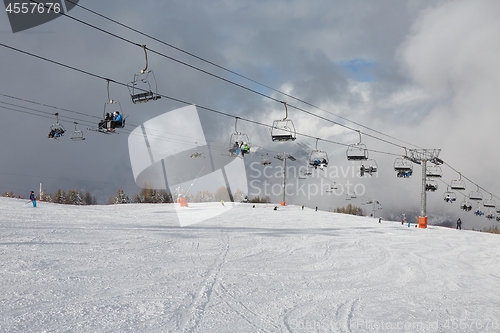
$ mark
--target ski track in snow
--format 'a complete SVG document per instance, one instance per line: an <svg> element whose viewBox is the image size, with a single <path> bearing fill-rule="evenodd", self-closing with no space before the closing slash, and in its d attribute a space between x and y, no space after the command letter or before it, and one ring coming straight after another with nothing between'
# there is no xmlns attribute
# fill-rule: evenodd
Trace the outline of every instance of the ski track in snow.
<svg viewBox="0 0 500 333"><path fill-rule="evenodd" d="M221 215L192 226L179 227L173 205L70 206L41 203L35 208L24 205L25 201L0 197L0 332L267 332L500 332L500 296L496 288L500 280L500 236L476 232L433 227L423 230L385 221L381 225L374 219L322 212L291 206L272 211L273 205L241 205ZM212 204L198 204L193 211L201 215Z"/></svg>

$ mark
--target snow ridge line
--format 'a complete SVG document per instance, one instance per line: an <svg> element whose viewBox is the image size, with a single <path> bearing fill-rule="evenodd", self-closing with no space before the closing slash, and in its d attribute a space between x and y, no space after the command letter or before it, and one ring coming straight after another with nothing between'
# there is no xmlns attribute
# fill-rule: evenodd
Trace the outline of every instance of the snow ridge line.
<svg viewBox="0 0 500 333"><path fill-rule="evenodd" d="M218 282L218 276L221 270L230 247L229 244L229 237L226 236L226 240L221 239L224 245L223 249L208 272L205 280L196 296L193 300L186 314L190 317L186 318L181 318L181 332L190 333L196 332L199 324L202 320L207 307L211 301L211 297L215 287ZM221 238L223 233L221 230Z"/></svg>

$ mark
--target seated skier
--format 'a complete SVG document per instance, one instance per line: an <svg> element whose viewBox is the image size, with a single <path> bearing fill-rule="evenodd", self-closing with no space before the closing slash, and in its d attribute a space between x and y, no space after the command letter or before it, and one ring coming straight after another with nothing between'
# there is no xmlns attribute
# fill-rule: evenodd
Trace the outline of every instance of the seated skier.
<svg viewBox="0 0 500 333"><path fill-rule="evenodd" d="M113 119L110 113L106 113L105 118L99 122L98 126L98 130L107 130L107 126L108 122L112 121Z"/></svg>
<svg viewBox="0 0 500 333"><path fill-rule="evenodd" d="M119 128L123 127L123 118L119 111L115 111L113 114L113 119L110 121L108 121L108 130L112 132L114 132L115 128Z"/></svg>
<svg viewBox="0 0 500 333"><path fill-rule="evenodd" d="M321 161L320 159L316 159L311 162L313 163L310 163L316 170L319 165L320 167Z"/></svg>
<svg viewBox="0 0 500 333"><path fill-rule="evenodd" d="M64 129L60 128L52 128L48 135L48 138L52 138L56 139L62 136L64 133L65 132Z"/></svg>
<svg viewBox="0 0 500 333"><path fill-rule="evenodd" d="M229 151L232 156L237 155L241 154L240 153L240 146L237 140L233 145L233 147L229 149Z"/></svg>
<svg viewBox="0 0 500 333"><path fill-rule="evenodd" d="M241 150L241 154L243 158L244 154L250 153L249 152L249 145L245 142L243 143L242 144L240 148Z"/></svg>

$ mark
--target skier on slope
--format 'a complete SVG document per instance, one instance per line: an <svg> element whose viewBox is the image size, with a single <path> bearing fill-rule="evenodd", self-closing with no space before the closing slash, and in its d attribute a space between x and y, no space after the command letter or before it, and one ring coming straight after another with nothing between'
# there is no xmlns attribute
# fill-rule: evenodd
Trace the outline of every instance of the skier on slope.
<svg viewBox="0 0 500 333"><path fill-rule="evenodd" d="M30 197L29 197L33 205L33 207L36 207L36 198L34 192L35 191L31 191L30 193Z"/></svg>

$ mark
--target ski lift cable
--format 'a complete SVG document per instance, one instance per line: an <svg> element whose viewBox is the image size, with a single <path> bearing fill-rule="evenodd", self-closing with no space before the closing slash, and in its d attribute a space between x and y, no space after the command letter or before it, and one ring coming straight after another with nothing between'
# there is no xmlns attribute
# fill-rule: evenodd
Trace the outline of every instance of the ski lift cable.
<svg viewBox="0 0 500 333"><path fill-rule="evenodd" d="M80 4L70 0L66 0L74 5L102 18L112 22L118 25L162 44L194 58L202 61L220 69L254 83L285 96L332 115L361 127L372 131L376 133L418 148L420 147L384 133L348 119L339 115L324 109L291 95L255 80L249 77L215 63L202 57L196 55L150 35L124 24L104 15L85 7Z"/></svg>
<svg viewBox="0 0 500 333"><path fill-rule="evenodd" d="M14 109L14 108L2 106L0 104L0 108L7 110L44 118L53 119L54 113L39 110L11 104L12 105L17 107L24 108L30 110L30 111ZM156 139L160 139L164 140L168 142L181 143L185 144L190 143L193 141L187 138L183 140L173 137L161 136L152 134ZM78 122L78 124L87 125L91 126L95 124L94 123L81 119L65 116L58 115L59 119L70 122ZM128 133L131 134L133 130L128 130ZM1 104L5 102L0 101ZM5 104L10 104L9 102ZM137 135L142 135L141 133ZM31 111L35 112L29 112Z"/></svg>
<svg viewBox="0 0 500 333"><path fill-rule="evenodd" d="M0 96L2 96L14 99L21 101L38 105L46 107L48 107L63 111L72 113L91 117L101 119L101 117L89 115L85 113L74 111L67 109L49 105L37 102L31 101L29 100L0 93ZM9 103L2 102L1 103L7 104Z"/></svg>
<svg viewBox="0 0 500 333"><path fill-rule="evenodd" d="M146 51L147 48L151 52L183 65L201 72L208 75L219 79L226 82L274 101L277 102L283 103L283 101L260 92L254 89L249 88L243 85L209 72L190 64L157 51L148 48L144 45L139 44L118 35L74 17L66 13L61 13L61 14L78 22L98 30L126 42L142 48ZM356 131L355 129L351 127L321 116L296 106L291 105L289 106L310 115L329 122L351 130ZM402 147L402 146L384 139L375 136L364 132L365 135L394 146ZM39 4L45 5L35 0L29 0L32 2ZM158 94L156 95L163 96Z"/></svg>
<svg viewBox="0 0 500 333"><path fill-rule="evenodd" d="M194 184L205 167L205 166L204 164L200 171L197 175L196 177L191 184L190 187L189 187L184 195L185 196L187 195Z"/></svg>
<svg viewBox="0 0 500 333"><path fill-rule="evenodd" d="M22 50L0 43L0 45L15 51L23 53L48 62L92 76L105 80L109 83L110 82L124 86L128 84L117 81L95 74L77 68L69 65L34 54L33 53ZM294 106L290 106L294 108L323 120L339 125L360 133L360 131L346 126L321 116L316 115L313 113ZM277 102L284 103L284 102L251 89L238 84L235 84L241 87L254 92L264 97L267 97ZM189 105L191 103L172 97L159 94L158 95L177 102ZM403 148L403 147L383 139L378 138L370 134L364 133L365 135L395 146ZM200 108L223 115L233 117L235 117L226 113L205 107L199 106ZM272 126L247 119L241 118L243 120L253 123L265 126L272 129ZM322 139L323 141L336 144L347 146L347 144L337 142L329 140ZM295 134L311 138L316 138L312 136L300 133ZM143 46L133 42L134 45ZM224 80L229 82L229 80L222 78Z"/></svg>
<svg viewBox="0 0 500 333"><path fill-rule="evenodd" d="M465 179L482 190L494 197L498 199L500 199L500 197L497 196L487 190L471 180L471 179L467 177L457 170L447 163L445 161L443 164L447 166L454 171L458 173L461 177Z"/></svg>
<svg viewBox="0 0 500 333"><path fill-rule="evenodd" d="M84 74L91 76L126 87L128 85L122 82L116 81L90 72L53 60L13 47L0 43L0 46L37 58L60 66L77 71ZM198 108L203 109L207 111L226 116L234 118L235 116L227 113L203 106L197 105ZM192 103L176 98L169 96L158 94L163 97L179 103L187 105L191 105ZM269 128L273 126L249 119L243 118L238 118L240 119L254 124L263 126ZM330 140L322 139L322 141L345 146L348 146L348 144L337 142ZM315 139L317 137L301 133L296 134L306 137Z"/></svg>
<svg viewBox="0 0 500 333"><path fill-rule="evenodd" d="M26 114L40 117L44 118L53 119L54 113L40 110L23 106L5 102L0 101L0 103L15 107L26 109L27 110L21 110L10 107L0 106L3 109ZM178 139L178 135L174 136L161 135L155 134L148 134L157 139L161 139L171 143L175 143L190 144L194 138L190 137L186 137L182 139ZM85 120L66 116L59 114L58 118L64 121L77 122L80 124L93 125L93 123ZM211 141L211 148L222 152L226 151L225 145L221 142L218 143L214 141ZM128 130L129 134L133 132L132 130ZM155 131L150 129L149 133ZM87 114L81 113L79 113L85 115Z"/></svg>
<svg viewBox="0 0 500 333"><path fill-rule="evenodd" d="M75 71L120 85L127 86L127 84L104 77L72 66L31 53L2 43L0 43L0 46L43 60ZM232 117L236 116L227 113L210 108L201 106L198 106L199 108L215 113L222 115ZM272 126L254 120L243 118L239 119L255 124L271 128ZM174 101L184 104L188 105L192 104L177 98L161 95L161 96ZM344 146L349 146L348 144L332 141L333 140L321 139L323 141ZM296 134L309 138L316 139L316 137L309 135L301 133ZM399 156L399 155L391 153L373 150L369 151L376 152L386 154ZM319 117L328 121L332 121L323 117ZM398 146L397 144L392 143L390 144ZM468 180L472 182L470 179L464 176ZM365 133L364 134L368 136L372 136ZM400 146L402 148L406 148L401 146ZM279 100L273 99L277 101ZM494 197L498 198L497 196Z"/></svg>

